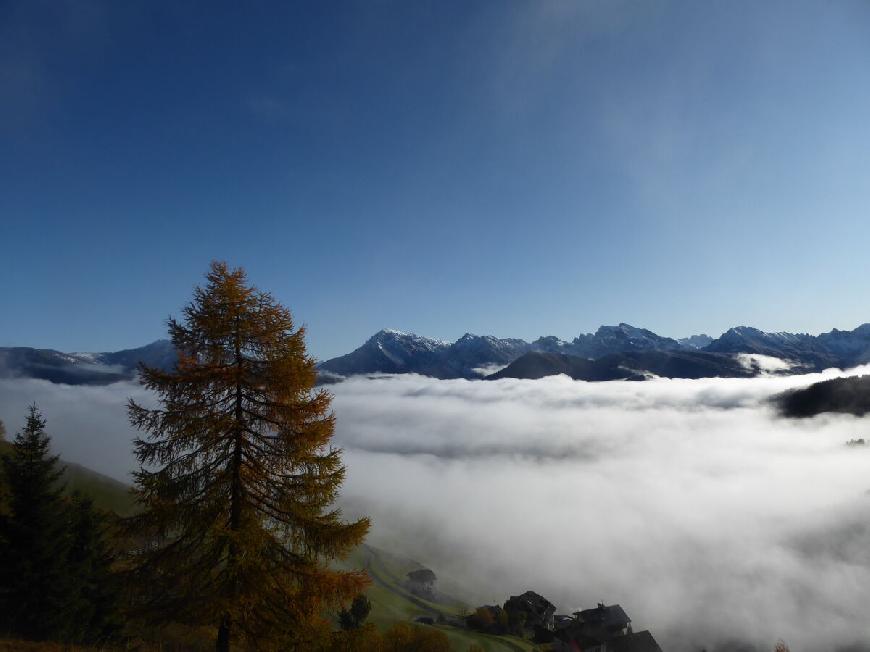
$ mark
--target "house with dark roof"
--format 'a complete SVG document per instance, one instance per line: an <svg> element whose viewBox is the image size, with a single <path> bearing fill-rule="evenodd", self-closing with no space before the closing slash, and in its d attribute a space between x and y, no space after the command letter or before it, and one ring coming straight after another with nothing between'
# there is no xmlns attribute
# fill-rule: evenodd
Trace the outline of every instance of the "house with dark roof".
<svg viewBox="0 0 870 652"><path fill-rule="evenodd" d="M432 597L434 590L434 586L437 579L436 575L432 570L425 568L420 568L407 573L408 583L408 588L414 593L426 597Z"/></svg>
<svg viewBox="0 0 870 652"><path fill-rule="evenodd" d="M607 606L600 602L596 608L583 610L575 613L576 620L583 625L584 631L588 634L593 635L606 639L631 633L631 619L619 604Z"/></svg>
<svg viewBox="0 0 870 652"><path fill-rule="evenodd" d="M510 597L504 605L504 609L508 614L510 623L522 622L522 632L514 632L521 635L532 634L538 629L548 630L554 630L554 622L555 606L542 596L530 590L520 595Z"/></svg>
<svg viewBox="0 0 870 652"><path fill-rule="evenodd" d="M594 608L575 612L573 618L567 619L563 616L556 616L555 620L558 624L553 633L553 650L561 652L661 652L661 649L649 631L633 632L630 618L620 605L607 605L600 603Z"/></svg>
<svg viewBox="0 0 870 652"><path fill-rule="evenodd" d="M609 643L607 648L607 652L663 652L648 629L640 632L632 633L612 639Z"/></svg>

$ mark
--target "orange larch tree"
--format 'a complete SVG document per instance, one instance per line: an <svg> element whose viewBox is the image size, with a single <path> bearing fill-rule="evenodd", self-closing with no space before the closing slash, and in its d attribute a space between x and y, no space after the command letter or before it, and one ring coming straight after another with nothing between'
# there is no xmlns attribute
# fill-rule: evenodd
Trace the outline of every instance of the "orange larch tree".
<svg viewBox="0 0 870 652"><path fill-rule="evenodd" d="M334 428L330 394L315 388L316 365L306 352L303 328L294 328L290 312L267 293L249 285L244 271L216 261L207 275L207 286L196 288L192 302L183 310L183 321L169 320L169 331L179 359L171 372L142 366L142 383L157 395L160 404L154 409L129 401L131 424L148 434L134 442L140 468L135 477L141 512L126 521L127 532L139 542L131 560L131 579L140 589L134 606L149 620L215 626L217 651L229 650L232 642L259 649L298 647L301 632L327 608L346 602L362 590L368 580L363 572L340 572L329 567L329 560L343 556L362 541L369 527L367 518L347 523L333 505L345 474L339 450L330 446Z"/></svg>

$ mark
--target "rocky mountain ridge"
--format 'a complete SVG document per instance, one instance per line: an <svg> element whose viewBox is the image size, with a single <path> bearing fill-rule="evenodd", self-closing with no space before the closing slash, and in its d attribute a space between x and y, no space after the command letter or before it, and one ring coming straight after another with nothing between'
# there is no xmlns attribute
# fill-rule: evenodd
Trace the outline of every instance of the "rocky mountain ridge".
<svg viewBox="0 0 870 652"><path fill-rule="evenodd" d="M730 329L715 339L703 334L677 340L650 331L623 323L615 326L602 326L595 333L583 334L568 342L549 335L532 341L466 334L452 343L394 330L379 331L353 352L320 363L319 368L324 378L334 380L353 375L385 373L416 373L438 378L539 377L561 373L588 380L634 378L656 375L688 378L718 376L736 377L760 373L761 369L752 356L767 356L784 360L794 373L833 367L850 367L870 361L870 323L849 331L834 330L818 335L787 333L768 333L751 327L741 326Z"/></svg>

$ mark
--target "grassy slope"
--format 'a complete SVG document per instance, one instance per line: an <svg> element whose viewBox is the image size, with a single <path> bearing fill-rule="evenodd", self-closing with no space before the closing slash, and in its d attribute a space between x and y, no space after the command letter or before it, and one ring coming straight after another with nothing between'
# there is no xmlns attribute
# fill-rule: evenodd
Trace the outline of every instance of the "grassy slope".
<svg viewBox="0 0 870 652"><path fill-rule="evenodd" d="M133 511L135 503L130 486L77 464L66 462L62 462L65 467L64 480L67 492L79 491L83 494L91 497L97 507L123 515L128 515Z"/></svg>
<svg viewBox="0 0 870 652"><path fill-rule="evenodd" d="M423 567L418 562L400 557L368 545L361 545L342 565L348 568L362 568L367 570L372 579L372 587L366 592L373 606L369 621L383 628L398 622L412 620L419 616L436 617L440 614L446 617L457 617L468 608L464 603L448 596L439 595L432 601L423 599L409 592L404 585L407 572ZM526 652L535 649L530 642L512 636L493 636L444 625L437 625L449 638L453 649L464 652L471 644L476 644L489 652Z"/></svg>
<svg viewBox="0 0 870 652"><path fill-rule="evenodd" d="M61 460L60 464L66 468L63 477L67 494L77 490L92 499L97 507L123 515L127 515L133 510L134 502L128 485L79 465ZM11 444L6 441L0 441L0 456L7 454L11 448Z"/></svg>

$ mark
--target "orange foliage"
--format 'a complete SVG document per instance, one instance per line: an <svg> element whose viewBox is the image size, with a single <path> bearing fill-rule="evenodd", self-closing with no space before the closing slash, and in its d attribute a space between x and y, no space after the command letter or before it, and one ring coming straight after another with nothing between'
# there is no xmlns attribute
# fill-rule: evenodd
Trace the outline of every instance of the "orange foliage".
<svg viewBox="0 0 870 652"><path fill-rule="evenodd" d="M130 561L130 585L144 588L134 600L140 614L152 623L172 621L192 626L211 625L217 629L218 650L229 650L230 641L286 649L293 647L324 610L342 605L364 590L369 578L364 573L335 571L328 562L347 553L362 541L370 526L367 519L346 523L332 506L345 475L339 451L329 446L334 428L330 393L316 387L316 363L306 352L303 328L295 328L290 312L267 293L249 285L244 271L216 261L207 275L207 286L195 289L193 301L183 310L183 321L169 320L169 331L179 359L173 371L142 367L143 384L160 398L155 410L129 401L130 422L147 434L135 442L140 469L135 478L141 512L126 521L126 530L137 550Z"/></svg>

